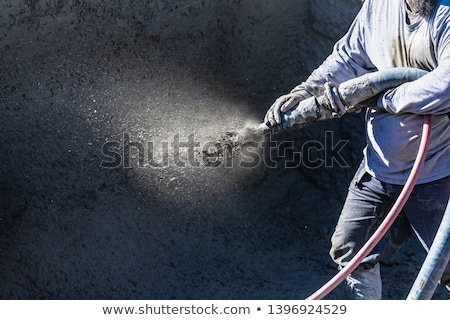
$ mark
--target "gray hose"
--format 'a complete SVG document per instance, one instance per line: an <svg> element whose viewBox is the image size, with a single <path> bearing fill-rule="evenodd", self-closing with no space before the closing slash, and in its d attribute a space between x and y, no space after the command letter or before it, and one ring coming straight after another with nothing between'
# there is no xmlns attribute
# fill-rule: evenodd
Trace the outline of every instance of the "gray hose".
<svg viewBox="0 0 450 320"><path fill-rule="evenodd" d="M432 245L417 277L407 298L407 300L427 300L431 299L436 289L440 279L444 271L450 260L450 200L449 202L440 226Z"/></svg>
<svg viewBox="0 0 450 320"><path fill-rule="evenodd" d="M402 84L419 79L427 73L426 71L413 68L393 68L385 70L369 73L360 77L344 82L337 87L333 87L329 94L325 94L319 97L311 97L300 102L298 106L282 114L282 122L279 128L283 130L290 129L299 129L311 123L339 117L346 113L355 112L360 110L365 107L364 102L375 97L388 89L397 87ZM267 132L273 131L265 124L261 124L258 129Z"/></svg>
<svg viewBox="0 0 450 320"><path fill-rule="evenodd" d="M416 80L428 73L423 70L412 68L394 68L367 74L358 78L353 79L343 83L339 87L338 91L345 105L351 108L383 92L388 89L397 87L402 84Z"/></svg>

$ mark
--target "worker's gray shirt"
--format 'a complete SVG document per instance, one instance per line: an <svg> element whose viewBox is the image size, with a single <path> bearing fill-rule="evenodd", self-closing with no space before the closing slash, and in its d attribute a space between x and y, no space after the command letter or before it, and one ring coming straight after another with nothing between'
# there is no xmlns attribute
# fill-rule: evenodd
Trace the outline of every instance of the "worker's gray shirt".
<svg viewBox="0 0 450 320"><path fill-rule="evenodd" d="M320 95L324 82L329 81L337 84L370 72L397 67L413 67L431 71L420 79L400 86L387 92L380 97L378 105L368 110L366 115L367 145L364 153L368 172L380 180L391 184L401 184L405 183L415 160L420 142L424 114L432 114L432 136L427 158L418 183L424 183L437 180L450 175L450 121L447 115L450 111L450 0L438 0L436 11L429 17L420 19L413 24L408 26L405 0L366 0L361 10L347 33L335 46L333 52L320 67L313 72L308 80L293 90L306 90L310 94Z"/></svg>

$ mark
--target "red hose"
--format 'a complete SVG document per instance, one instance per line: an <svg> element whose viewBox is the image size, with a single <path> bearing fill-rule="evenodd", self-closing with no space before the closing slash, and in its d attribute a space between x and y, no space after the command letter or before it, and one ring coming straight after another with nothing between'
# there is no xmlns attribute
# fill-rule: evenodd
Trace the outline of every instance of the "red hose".
<svg viewBox="0 0 450 320"><path fill-rule="evenodd" d="M371 252L378 243L387 232L394 222L403 208L411 193L418 179L424 163L429 145L429 143L431 132L431 115L425 115L424 119L422 136L419 149L416 160L407 181L400 194L390 211L380 226L361 249L336 276L335 276L321 288L307 298L307 300L319 300L327 295L338 286L341 282L345 280L349 274L353 272L367 255Z"/></svg>

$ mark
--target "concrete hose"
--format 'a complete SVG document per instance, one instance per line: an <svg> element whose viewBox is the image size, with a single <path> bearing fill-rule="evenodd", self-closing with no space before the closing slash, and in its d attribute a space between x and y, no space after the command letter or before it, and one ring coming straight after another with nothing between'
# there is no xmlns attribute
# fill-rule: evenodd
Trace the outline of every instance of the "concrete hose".
<svg viewBox="0 0 450 320"><path fill-rule="evenodd" d="M418 275L406 300L427 300L431 299L436 289L440 279L444 271L450 260L450 200L449 200L443 219L430 249Z"/></svg>
<svg viewBox="0 0 450 320"><path fill-rule="evenodd" d="M299 129L314 122L326 120L340 117L346 113L357 112L366 106L364 102L379 95L381 93L387 90L408 82L414 81L428 73L423 70L412 68L394 68L381 71L373 72L340 84L338 88L328 82L325 86L326 90L324 95L317 97L311 97L300 102L298 106L282 114L282 122L279 128L273 128L275 131L279 129L284 130ZM261 124L258 129L267 133L273 130L265 124Z"/></svg>
<svg viewBox="0 0 450 320"><path fill-rule="evenodd" d="M387 232L394 222L403 208L413 189L418 179L424 163L429 144L431 132L431 116L427 114L424 118L423 131L420 145L416 160L407 181L400 194L397 200L379 227L366 243L339 273L318 290L307 298L309 300L319 300L323 298L336 288L340 283L346 279L349 274L353 272L364 259L375 247Z"/></svg>

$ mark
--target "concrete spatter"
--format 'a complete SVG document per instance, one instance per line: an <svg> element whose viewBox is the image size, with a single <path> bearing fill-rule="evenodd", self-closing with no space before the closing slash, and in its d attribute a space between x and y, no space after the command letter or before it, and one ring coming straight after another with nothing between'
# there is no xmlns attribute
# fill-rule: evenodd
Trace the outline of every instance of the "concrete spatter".
<svg viewBox="0 0 450 320"><path fill-rule="evenodd" d="M249 119L257 123L275 97L289 90L306 76L328 53L332 44L345 30L360 5L359 0L293 1L76 1L0 1L0 102L1 152L0 183L0 298L28 299L296 299L305 297L337 271L326 255L330 233L353 170L272 169L262 166L253 168L199 167L100 168L104 142L122 140L125 132L134 141L171 142L177 133L184 143L191 133L202 144L245 127ZM316 139L325 130L333 129L337 136L354 142L348 151L356 167L364 137L358 120L352 119L335 124L324 124L292 134L288 139L299 140ZM408 283L400 283L397 278L413 279L417 258L415 250L407 248L407 258L399 268L392 262L393 277L386 276L388 297L401 297L408 289Z"/></svg>
<svg viewBox="0 0 450 320"><path fill-rule="evenodd" d="M208 167L215 167L223 165L225 161L225 166L233 167L242 165L243 152L248 152L247 148L251 148L253 153L261 154L261 150L264 146L265 136L264 132L258 129L256 125L251 125L247 123L244 127L239 130L231 131L226 132L209 144L210 148L204 148L203 151L204 164ZM253 166L249 164L249 167L257 168L264 163L256 159L252 159L255 160ZM228 165L227 161L231 161Z"/></svg>

